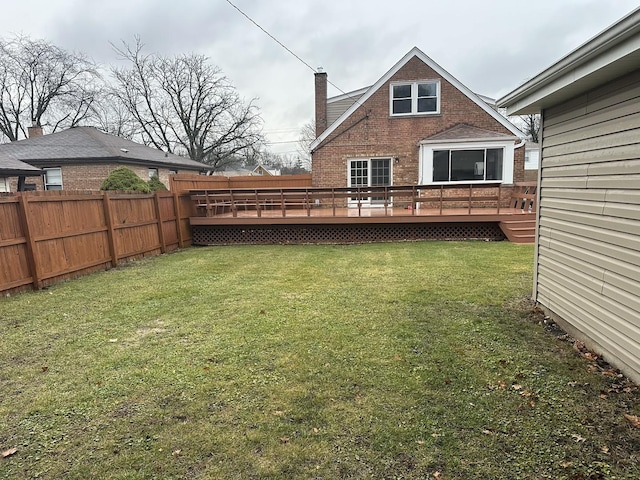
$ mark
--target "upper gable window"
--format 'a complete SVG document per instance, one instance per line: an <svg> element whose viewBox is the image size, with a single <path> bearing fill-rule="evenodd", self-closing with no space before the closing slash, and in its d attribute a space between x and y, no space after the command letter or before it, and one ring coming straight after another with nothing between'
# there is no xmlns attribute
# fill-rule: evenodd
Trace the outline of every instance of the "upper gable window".
<svg viewBox="0 0 640 480"><path fill-rule="evenodd" d="M390 108L392 116L409 115L435 114L439 113L439 81L418 81L420 82L400 83L395 83L391 84L390 99L391 103Z"/></svg>

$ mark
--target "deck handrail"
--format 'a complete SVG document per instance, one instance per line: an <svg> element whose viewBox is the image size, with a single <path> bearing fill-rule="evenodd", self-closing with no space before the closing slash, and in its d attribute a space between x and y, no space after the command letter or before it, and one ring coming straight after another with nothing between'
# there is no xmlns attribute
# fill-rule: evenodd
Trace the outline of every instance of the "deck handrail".
<svg viewBox="0 0 640 480"><path fill-rule="evenodd" d="M357 208L358 216L362 216L362 207L373 206L383 208L385 216L389 207L399 203L411 211L412 216L425 204L436 205L441 214L448 208L467 208L470 215L472 206L482 205L487 208L494 208L498 214L504 205L501 199L504 186L498 182L493 183L470 183L439 185L406 185L347 187L299 187L199 189L189 191L193 201L195 201L201 216L214 216L231 213L235 218L239 211L255 211L260 218L265 210L280 210L282 217L286 217L288 209L303 209L309 217L313 208L331 208L335 217L337 208L348 206ZM537 184L533 182L521 182L514 185L509 207L529 212L535 211L535 201Z"/></svg>

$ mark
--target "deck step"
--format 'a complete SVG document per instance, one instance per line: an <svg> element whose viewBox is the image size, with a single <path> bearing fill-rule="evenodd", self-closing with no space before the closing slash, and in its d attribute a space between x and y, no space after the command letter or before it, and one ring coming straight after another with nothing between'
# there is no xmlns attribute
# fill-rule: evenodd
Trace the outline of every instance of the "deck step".
<svg viewBox="0 0 640 480"><path fill-rule="evenodd" d="M536 224L535 219L528 218L530 219L504 220L499 223L500 227L507 238L507 239L513 243L522 244L535 244L535 232Z"/></svg>

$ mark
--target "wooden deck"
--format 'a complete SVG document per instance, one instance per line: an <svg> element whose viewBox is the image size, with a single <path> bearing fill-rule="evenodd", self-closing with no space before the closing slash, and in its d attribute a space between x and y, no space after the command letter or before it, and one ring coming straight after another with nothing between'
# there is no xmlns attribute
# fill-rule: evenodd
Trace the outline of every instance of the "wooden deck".
<svg viewBox="0 0 640 480"><path fill-rule="evenodd" d="M307 229L311 226L354 226L428 224L472 225L478 231L477 224L496 224L508 239L520 243L530 243L534 240L535 220L535 183L516 184L506 207L504 186L497 184L470 184L450 186L402 186L322 189L318 188L246 189L190 190L191 198L195 202L197 215L190 218L191 228L210 227L269 227L296 226ZM477 235L461 231L462 236Z"/></svg>

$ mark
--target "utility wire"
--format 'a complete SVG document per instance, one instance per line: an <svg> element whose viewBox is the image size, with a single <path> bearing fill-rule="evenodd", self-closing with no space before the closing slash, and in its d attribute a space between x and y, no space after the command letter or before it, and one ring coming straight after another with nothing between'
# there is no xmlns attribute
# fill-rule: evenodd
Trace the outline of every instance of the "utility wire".
<svg viewBox="0 0 640 480"><path fill-rule="evenodd" d="M225 1L234 8L242 15L283 48L294 57L303 64L315 73L319 72L309 64L280 41L250 17L243 11L233 3L229 0ZM343 94L349 95L336 85L327 79L327 82ZM362 106L362 105L357 99L355 102ZM350 96L348 98L356 98Z"/></svg>

